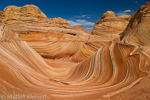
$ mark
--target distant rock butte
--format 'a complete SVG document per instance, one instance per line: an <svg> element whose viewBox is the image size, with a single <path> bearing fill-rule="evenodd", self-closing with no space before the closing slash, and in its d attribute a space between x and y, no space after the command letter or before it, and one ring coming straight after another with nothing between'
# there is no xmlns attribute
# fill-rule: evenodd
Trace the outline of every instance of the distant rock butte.
<svg viewBox="0 0 150 100"><path fill-rule="evenodd" d="M118 34L122 33L127 26L131 17L131 15L128 15L117 17L116 16L114 13L115 12L109 11L107 11L107 12L103 14L101 18L100 18L98 22L96 22L93 29L92 34L96 35L109 34Z"/></svg>
<svg viewBox="0 0 150 100"><path fill-rule="evenodd" d="M4 9L2 20L5 24L23 24L28 23L36 25L40 25L47 26L57 27L72 28L72 26L68 23L67 22L67 21L59 17L59 18L48 19L47 17L37 6L33 5L26 5L22 7L13 6L9 6Z"/></svg>
<svg viewBox="0 0 150 100"><path fill-rule="evenodd" d="M83 31L90 34L91 34L91 31L85 30L84 30L82 26L76 26L72 28L75 30Z"/></svg>

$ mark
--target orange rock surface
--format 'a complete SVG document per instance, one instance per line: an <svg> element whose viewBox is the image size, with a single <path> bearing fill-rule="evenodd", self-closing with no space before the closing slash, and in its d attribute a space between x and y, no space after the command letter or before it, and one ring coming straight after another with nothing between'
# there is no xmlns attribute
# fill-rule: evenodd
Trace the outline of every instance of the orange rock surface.
<svg viewBox="0 0 150 100"><path fill-rule="evenodd" d="M84 30L82 26L76 26L72 29L76 30L83 31L87 33L91 34L91 31L85 30Z"/></svg>
<svg viewBox="0 0 150 100"><path fill-rule="evenodd" d="M106 43L100 48L99 48L97 52L93 54L89 57L86 56L96 49L96 46L89 45L85 45L86 49L81 49L86 53L84 54L79 52L75 58L85 60L79 63L72 62L65 58L67 57L65 53L66 49L72 48L72 50L67 50L69 54L69 52L75 52L75 46L71 47L72 46L71 41L64 43L65 42L56 43L60 41L49 43L54 45L49 48L44 49L50 49L55 58L59 57L58 53L62 55L64 59L48 59L44 60L40 55L27 45L26 41L21 41L18 36L14 33L7 27L1 26L0 55L0 65L1 71L0 76L0 80L1 86L0 95L4 95L10 94L15 95L19 94L20 95L44 95L46 98L54 100L70 100L68 99L75 100L77 99L82 100L107 100L108 98L114 100L119 97L120 99L127 98L128 100L132 100L132 98L143 98L138 95L139 93L133 95L134 92L142 89L149 94L148 88L150 85L148 84L149 80L149 68L150 64L149 62L150 58L143 54L134 55L130 55L134 48L134 46L129 45L120 43L116 43L112 41ZM65 50L61 51L57 47L65 48ZM144 97L149 98L149 95L143 94ZM78 45L78 43L72 41L73 43ZM59 43L62 46L58 46ZM40 46L46 46L44 45L39 45ZM132 94L132 96L129 95Z"/></svg>
<svg viewBox="0 0 150 100"><path fill-rule="evenodd" d="M37 6L33 5L26 5L22 7L13 6L9 6L5 8L3 12L3 16L2 19L5 24L27 24L43 26L59 27L72 28L72 26L68 23L67 22L67 21L61 18L57 18L49 19L47 17Z"/></svg>
<svg viewBox="0 0 150 100"><path fill-rule="evenodd" d="M110 36L105 35L99 36L87 34L73 29L60 28L56 27L56 29L51 27L46 28L42 26L39 27L31 26L28 24L21 24L25 26L16 27L8 24L0 24L0 89L0 93L1 99L8 99L8 95L18 96L19 95L26 100L31 97L27 95L35 96L37 100L41 100L45 99L52 100L150 100L150 83L150 58L148 55L150 51L142 48L149 48L149 45L144 42L148 39L148 26L143 27L143 24L146 19L148 23L148 16L150 4L150 0L146 4L139 9L132 17L127 29L119 36L111 40ZM138 40L139 40L138 31L136 31L137 27L142 25L142 34L147 36L147 38L139 38L143 44L139 44ZM144 52L132 53L138 49L135 48L139 45L140 50ZM21 33L25 35L24 36L13 32L14 30L20 32L29 32L27 33ZM135 36L131 42L130 37L133 33ZM51 30L55 30L59 29L60 30L54 33ZM66 31L62 33L59 33L61 29L63 31ZM143 18L139 21L138 18ZM24 31L21 31L21 27ZM28 39L26 43L25 39ZM38 34L40 36L35 36Z"/></svg>
<svg viewBox="0 0 150 100"><path fill-rule="evenodd" d="M133 53L136 53L134 54L141 52L145 53L148 56L150 56L149 49L150 51L150 27L149 29L150 23L150 9L149 11L150 7L150 1L148 1L145 5L140 8L132 17L128 26L125 31L121 34L121 41L129 44L135 45L135 49Z"/></svg>
<svg viewBox="0 0 150 100"><path fill-rule="evenodd" d="M96 22L93 29L92 34L96 35L111 34L118 34L122 33L127 26L131 17L131 15L128 15L117 17L116 16L114 13L115 12L109 11L107 11L107 12L103 14L101 18L100 18L98 22Z"/></svg>

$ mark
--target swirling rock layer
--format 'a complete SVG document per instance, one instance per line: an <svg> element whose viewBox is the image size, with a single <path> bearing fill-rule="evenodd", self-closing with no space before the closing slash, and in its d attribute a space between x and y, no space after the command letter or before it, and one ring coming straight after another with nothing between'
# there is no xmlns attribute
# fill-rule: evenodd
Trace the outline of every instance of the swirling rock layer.
<svg viewBox="0 0 150 100"><path fill-rule="evenodd" d="M82 46L82 51L78 53L78 47L71 49L71 46L76 47L73 45L79 45L81 43L70 41L62 42L58 41L48 44L52 48L44 48L50 50L51 54L50 55L54 57L62 56L64 59L54 61L47 59L45 63L44 59L41 56L28 46L26 42L19 39L16 34L15 34L7 27L1 27L1 34L0 49L0 66L1 70L0 77L0 95L7 94L22 94L26 95L31 93L34 94L47 95L47 98L54 100L65 100L69 99L73 100L80 99L78 100L90 99L88 100L100 99L105 100L109 98L116 98L116 95L120 95L117 98L129 98L129 100L133 100L129 97L133 96L126 96L129 93L124 91L131 89L131 94L135 90L131 88L136 88L136 92L142 88L137 86L137 84L140 86L147 83L148 78L150 69L150 63L149 62L150 58L143 54L129 55L134 50L134 46L119 43L111 42L103 43L98 50L94 46L87 44L89 43L84 44L84 49ZM65 59L67 53L75 53L76 57L72 60L68 60L69 58ZM149 85L144 85L142 89L143 89L149 93L148 89ZM82 62L76 63L75 59L81 59L78 57L82 57ZM149 95L143 94L145 96L149 99ZM63 47L60 49L58 48L60 44ZM137 96L136 93L133 97ZM90 54L89 57L86 55ZM141 98L140 96L136 98ZM57 50L57 54L55 53ZM63 51L60 50L63 49Z"/></svg>

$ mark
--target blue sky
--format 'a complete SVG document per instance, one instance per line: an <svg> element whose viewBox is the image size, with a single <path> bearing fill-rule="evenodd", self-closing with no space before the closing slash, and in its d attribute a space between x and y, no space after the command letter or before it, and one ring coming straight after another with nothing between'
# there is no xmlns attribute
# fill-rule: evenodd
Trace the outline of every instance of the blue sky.
<svg viewBox="0 0 150 100"><path fill-rule="evenodd" d="M46 14L48 18L60 17L68 21L73 27L76 25L80 25L85 29L92 31L94 24L94 23L98 21L102 15L104 13L107 11L111 11L115 12L116 16L128 15L131 14L131 15L135 13L141 6L145 4L148 0L1 0L0 5L0 11L2 11L5 7L10 5L23 6L27 4L33 4L37 6Z"/></svg>

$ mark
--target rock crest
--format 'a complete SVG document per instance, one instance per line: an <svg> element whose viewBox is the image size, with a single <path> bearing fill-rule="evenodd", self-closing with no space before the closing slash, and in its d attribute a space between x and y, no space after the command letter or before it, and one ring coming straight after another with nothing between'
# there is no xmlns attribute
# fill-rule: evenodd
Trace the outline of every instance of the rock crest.
<svg viewBox="0 0 150 100"><path fill-rule="evenodd" d="M76 26L73 28L74 30L83 31L87 33L91 34L91 31L85 30L84 30L82 26Z"/></svg>
<svg viewBox="0 0 150 100"><path fill-rule="evenodd" d="M111 34L117 34L122 33L128 24L131 17L131 15L128 15L117 17L116 16L114 13L115 12L109 11L107 11L107 12L103 14L101 18L100 18L98 22L96 22L93 29L92 34L96 35Z"/></svg>
<svg viewBox="0 0 150 100"><path fill-rule="evenodd" d="M72 28L72 26L68 23L67 22L67 21L61 18L57 18L49 19L47 17L37 6L33 5L26 5L22 7L13 6L9 6L4 9L3 14L2 21L6 24L27 24L27 23L36 25L41 25L46 26L59 27Z"/></svg>
<svg viewBox="0 0 150 100"><path fill-rule="evenodd" d="M131 44L135 46L135 50L132 52L135 53L142 52L146 54L148 56L150 56L149 49L150 51L150 0L146 3L146 4L141 7L132 17L129 23L129 24L123 33L122 33L120 38L123 43Z"/></svg>

